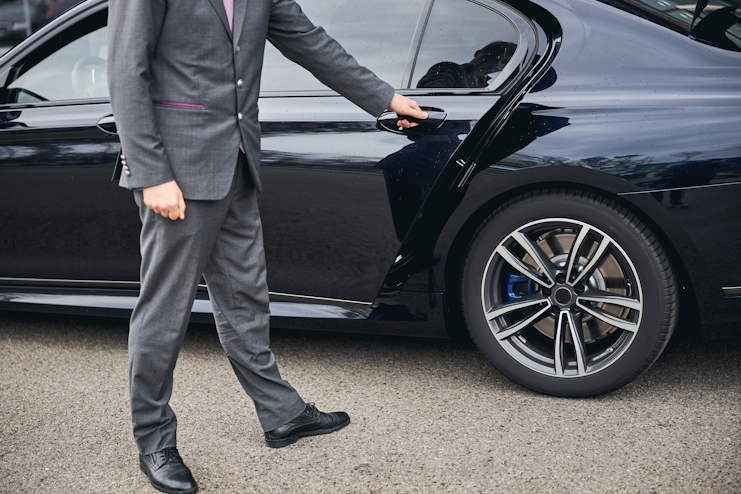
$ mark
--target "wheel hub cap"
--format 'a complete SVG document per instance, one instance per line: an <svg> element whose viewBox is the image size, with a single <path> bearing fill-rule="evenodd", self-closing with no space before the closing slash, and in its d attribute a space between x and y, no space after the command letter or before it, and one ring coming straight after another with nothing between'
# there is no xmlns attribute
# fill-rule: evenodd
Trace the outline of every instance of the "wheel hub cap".
<svg viewBox="0 0 741 494"><path fill-rule="evenodd" d="M564 308L569 307L573 298L572 292L568 287L562 286L553 292L552 301L557 305Z"/></svg>

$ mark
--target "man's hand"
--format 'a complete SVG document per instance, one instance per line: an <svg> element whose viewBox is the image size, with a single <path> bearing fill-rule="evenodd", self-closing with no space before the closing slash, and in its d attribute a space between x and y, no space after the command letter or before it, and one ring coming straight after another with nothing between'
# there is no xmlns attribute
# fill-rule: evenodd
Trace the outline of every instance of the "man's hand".
<svg viewBox="0 0 741 494"><path fill-rule="evenodd" d="M144 203L150 209L166 218L173 220L184 220L186 207L182 192L174 180L156 186L146 187L142 189Z"/></svg>
<svg viewBox="0 0 741 494"><path fill-rule="evenodd" d="M388 108L389 111L395 112L400 116L408 116L420 119L426 119L428 116L426 112L421 111L419 106L415 101L396 92ZM411 122L406 119L402 119L397 122L398 127L407 129L418 126L420 123Z"/></svg>

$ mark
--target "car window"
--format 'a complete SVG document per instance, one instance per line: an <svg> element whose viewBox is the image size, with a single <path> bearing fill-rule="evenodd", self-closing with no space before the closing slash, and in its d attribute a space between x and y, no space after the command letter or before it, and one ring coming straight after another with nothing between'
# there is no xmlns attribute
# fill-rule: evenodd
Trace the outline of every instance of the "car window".
<svg viewBox="0 0 741 494"><path fill-rule="evenodd" d="M63 35L54 38L35 51L19 65L20 73L4 90L4 103L32 103L87 99L108 98L108 93L106 68L107 64L107 28L105 24L105 12L95 15L71 29L66 30Z"/></svg>
<svg viewBox="0 0 741 494"><path fill-rule="evenodd" d="M412 88L488 88L498 73L503 70L516 50L519 37L517 30L511 22L501 14L482 4L465 0L436 0L427 23L412 74Z"/></svg>
<svg viewBox="0 0 741 494"><path fill-rule="evenodd" d="M107 27L103 27L81 37L62 47L33 66L8 86L9 94L13 100L8 103L20 103L44 101L54 101L99 98L108 98L108 91L106 74L107 42Z"/></svg>
<svg viewBox="0 0 741 494"><path fill-rule="evenodd" d="M362 65L367 67L395 88L400 88L411 42L425 0L382 0L371 2L363 2L355 0L300 0L301 8L315 25L321 26L335 39ZM327 90L328 88L318 81L307 71L284 57L269 42L266 47L261 86L262 92L285 91Z"/></svg>
<svg viewBox="0 0 741 494"><path fill-rule="evenodd" d="M741 0L701 0L689 2L685 0L600 0L606 3L640 16L646 19L692 37L702 42L721 48L734 51L741 51L741 17L738 9L741 5ZM700 9L695 19L696 7L698 3L706 3L705 7Z"/></svg>

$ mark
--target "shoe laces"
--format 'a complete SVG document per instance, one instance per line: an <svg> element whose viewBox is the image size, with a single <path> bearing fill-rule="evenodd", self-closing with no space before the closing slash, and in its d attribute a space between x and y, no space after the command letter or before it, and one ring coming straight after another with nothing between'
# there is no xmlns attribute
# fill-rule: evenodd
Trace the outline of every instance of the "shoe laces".
<svg viewBox="0 0 741 494"><path fill-rule="evenodd" d="M313 402L306 404L305 413L310 416L315 417L319 416L320 413Z"/></svg>
<svg viewBox="0 0 741 494"><path fill-rule="evenodd" d="M178 461L182 461L182 459L178 452L177 448L173 447L168 447L170 448L166 448L162 451L164 458L162 458L166 461L173 460Z"/></svg>
<svg viewBox="0 0 741 494"><path fill-rule="evenodd" d="M175 447L168 447L156 453L153 459L156 466L158 468L172 460L177 461L183 461Z"/></svg>

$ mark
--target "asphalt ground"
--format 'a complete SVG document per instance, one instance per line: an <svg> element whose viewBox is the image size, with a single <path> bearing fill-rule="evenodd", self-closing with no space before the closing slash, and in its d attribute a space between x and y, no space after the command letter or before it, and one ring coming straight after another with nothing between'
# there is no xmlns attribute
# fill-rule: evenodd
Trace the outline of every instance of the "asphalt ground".
<svg viewBox="0 0 741 494"><path fill-rule="evenodd" d="M664 492L741 493L741 340L705 342L688 333L674 339L658 362L637 381L608 395L590 399L562 399L537 395L507 380L469 345L435 340L282 331L273 333L272 345L283 374L308 401L316 402L321 410L348 410L354 422L338 433L305 439L282 450L265 446L252 404L239 387L212 327L200 326L190 328L176 371L173 405L179 417L179 449L205 493L280 492L380 492ZM0 313L0 493L154 492L138 468L137 453L130 431L127 392L126 321Z"/></svg>

